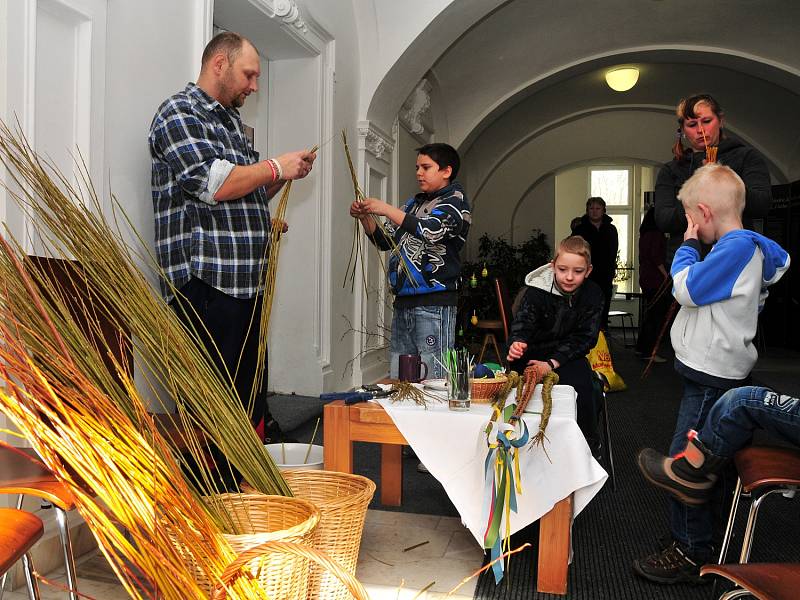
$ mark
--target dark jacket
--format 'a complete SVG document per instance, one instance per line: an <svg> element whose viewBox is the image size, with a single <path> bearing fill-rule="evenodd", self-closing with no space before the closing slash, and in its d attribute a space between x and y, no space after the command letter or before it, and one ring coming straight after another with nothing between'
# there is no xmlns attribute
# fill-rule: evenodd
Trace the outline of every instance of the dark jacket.
<svg viewBox="0 0 800 600"><path fill-rule="evenodd" d="M581 218L581 222L573 233L582 237L588 242L591 248L592 260L592 272L588 279L597 282L602 288L611 287L616 271L616 265L618 246L618 233L616 228L612 223L612 217L604 215L600 227L595 227L591 222L587 214Z"/></svg>
<svg viewBox="0 0 800 600"><path fill-rule="evenodd" d="M658 173L655 190L655 217L658 228L671 236L667 254L670 262L675 251L681 243L687 224L683 207L677 196L681 187L702 164L706 153L688 150L681 160L673 160L665 164ZM717 162L730 167L742 178L746 188L746 199L743 217L745 227L752 229L754 219L763 219L770 209L772 197L769 171L764 157L757 151L735 138L724 138L719 144Z"/></svg>
<svg viewBox="0 0 800 600"><path fill-rule="evenodd" d="M401 267L399 254L392 252L387 266L389 282L395 295L402 297L447 293L453 298L452 305L457 303L457 291L461 267L460 252L465 243L471 222L470 207L461 185L455 182L433 193L419 193L405 203L403 211L407 214L399 227L387 220L384 229L400 249L407 269ZM382 229L377 227L370 240L381 250L388 250L393 247ZM414 281L409 280L409 273Z"/></svg>
<svg viewBox="0 0 800 600"><path fill-rule="evenodd" d="M528 344L527 351L532 359L543 360L552 358L563 364L585 356L596 345L604 303L603 293L597 284L588 280L570 296L564 295L555 284L553 266L549 263L528 274L526 281L528 287L513 321L509 337L509 345L517 340Z"/></svg>

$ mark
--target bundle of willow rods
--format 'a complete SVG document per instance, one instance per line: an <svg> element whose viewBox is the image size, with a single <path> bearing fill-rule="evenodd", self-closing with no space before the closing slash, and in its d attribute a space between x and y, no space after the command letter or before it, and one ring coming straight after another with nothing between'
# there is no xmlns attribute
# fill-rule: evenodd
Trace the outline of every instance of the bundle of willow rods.
<svg viewBox="0 0 800 600"><path fill-rule="evenodd" d="M76 361L80 353L70 350L70 342L62 338L42 298L11 245L0 236L0 255L8 271L15 271L24 290L29 308L17 313L16 289L4 287L0 292L0 374L6 385L0 389L0 409L42 457L46 466L70 489L80 512L123 586L132 598L141 598L152 585L159 597L171 600L199 599L206 597L185 565L183 552L189 548L199 569L212 581L220 581L220 575L235 557L220 528L181 477L181 469L160 436L149 437L141 427L142 421L155 428L126 372L118 373L129 396L124 407L94 384ZM228 592L235 598L259 598L263 596L253 583L242 577ZM37 314L44 327L29 329L32 313ZM135 573L132 564L142 573Z"/></svg>
<svg viewBox="0 0 800 600"><path fill-rule="evenodd" d="M361 266L362 278L365 288L365 295L368 296L367 279L365 268L364 251L358 220L355 219L351 251L343 283L343 289L349 279L351 286L351 293L354 289L355 281L355 274L359 265ZM408 280L416 287L416 283L412 276L396 242L381 219L374 215L370 215L375 223L376 228L380 229L391 246L391 252L399 257L399 267L404 273ZM342 130L341 135L347 162L353 186L355 200L362 203L365 199L365 195L360 185L352 159L345 130ZM378 260L385 275L389 275L381 252L377 251Z"/></svg>
<svg viewBox="0 0 800 600"><path fill-rule="evenodd" d="M96 301L84 311L87 321L96 324L100 314L120 331L129 331L137 363L141 368L141 385L150 389L150 396L158 398L158 388L162 387L176 404L181 424L198 427L252 486L261 492L291 496L291 491L255 432L234 388L231 374L217 369L198 332L186 329L163 300L155 295L148 281L135 265L137 260L161 274L151 253L135 254L124 241L117 222L113 228L102 215L102 203L91 184L85 166L78 165L77 174L83 185L76 186L54 166L38 157L20 132L15 135L4 123L0 128L0 157L16 187L9 185L9 194L22 208L49 255L80 262L82 276L79 282ZM112 395L131 418L139 418L129 399L130 390L119 387L113 377L96 375L103 368L97 358L98 353L111 353L107 345L98 347L94 353L86 351L92 345L74 324L63 302L55 294L45 310L65 333L64 338L84 373L94 377L103 391ZM207 495L221 491L215 478L206 467L205 471L192 470L191 482L200 494ZM194 427L187 427L186 436L191 456L183 459L186 464L206 465L204 454L205 445L194 437ZM41 322L33 318L20 329L27 337L43 332ZM117 372L124 372L130 365L116 364ZM133 231L141 246L148 245ZM120 211L123 221L130 227L127 217ZM22 255L21 245L16 244L16 251Z"/></svg>
<svg viewBox="0 0 800 600"><path fill-rule="evenodd" d="M259 336L256 375L248 401L248 413L252 408L257 394L262 385L266 366L268 349L267 345L271 313L275 292L281 239L289 197L293 181L289 179L284 186L277 206L272 218L269 243L266 249L266 255L263 262L263 301L259 325ZM319 146L314 146L309 152L314 153L318 150Z"/></svg>

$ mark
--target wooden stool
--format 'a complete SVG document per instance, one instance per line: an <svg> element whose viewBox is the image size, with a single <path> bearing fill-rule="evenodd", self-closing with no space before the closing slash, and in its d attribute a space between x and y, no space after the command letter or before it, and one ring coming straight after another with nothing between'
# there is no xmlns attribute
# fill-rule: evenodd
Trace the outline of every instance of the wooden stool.
<svg viewBox="0 0 800 600"><path fill-rule="evenodd" d="M497 357L499 364L504 365L505 363L505 357L501 355L494 331L503 329L502 321L486 320L479 320L476 326L480 329L484 329L489 330L485 334L480 352L476 363L482 363L487 346L491 345Z"/></svg>
<svg viewBox="0 0 800 600"><path fill-rule="evenodd" d="M34 575L32 561L28 551L43 536L44 526L40 518L27 512L10 508L0 508L0 572L4 577L17 561L22 557L24 567L29 597L33 600L39 600L40 596L37 582Z"/></svg>
<svg viewBox="0 0 800 600"><path fill-rule="evenodd" d="M0 494L18 494L17 509L21 508L24 496L29 495L39 498L53 505L60 537L64 559L67 584L70 590L69 596L70 600L78 600L76 573L71 541L67 523L67 513L76 507L74 498L70 490L39 462L36 453L30 448L18 448L17 450L38 460L35 463L16 451L5 447L0 447ZM0 585L2 591L7 575L4 571Z"/></svg>
<svg viewBox="0 0 800 600"><path fill-rule="evenodd" d="M756 521L761 502L772 493L782 493L795 490L800 484L800 450L775 447L750 446L737 452L733 460L739 475L718 562L724 566L740 497L747 493L753 498L750 508L740 556L740 563L748 563Z"/></svg>
<svg viewBox="0 0 800 600"><path fill-rule="evenodd" d="M729 591L720 596L720 600L728 600L751 595L762 600L791 600L797 598L800 587L800 563L755 563L753 564L738 564L706 565L701 568L701 575L712 574L719 575L731 581L741 588Z"/></svg>

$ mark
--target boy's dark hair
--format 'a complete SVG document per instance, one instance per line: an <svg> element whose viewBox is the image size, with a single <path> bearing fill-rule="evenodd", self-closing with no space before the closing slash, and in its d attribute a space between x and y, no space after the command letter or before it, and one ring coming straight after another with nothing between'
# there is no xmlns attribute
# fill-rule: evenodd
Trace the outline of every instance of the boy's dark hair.
<svg viewBox="0 0 800 600"><path fill-rule="evenodd" d="M440 170L449 167L453 168L449 181L451 182L455 179L460 167L460 158L457 151L453 147L448 144L442 143L430 143L415 149L418 154L425 155L431 158L439 166Z"/></svg>

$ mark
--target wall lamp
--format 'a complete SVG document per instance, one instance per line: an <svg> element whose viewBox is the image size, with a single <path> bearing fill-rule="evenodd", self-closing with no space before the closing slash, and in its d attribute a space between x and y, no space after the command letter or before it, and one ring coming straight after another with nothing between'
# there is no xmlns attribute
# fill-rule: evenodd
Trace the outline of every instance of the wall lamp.
<svg viewBox="0 0 800 600"><path fill-rule="evenodd" d="M619 92L627 91L634 87L638 80L639 74L638 68L632 67L622 67L611 69L605 73L605 78L607 83L612 90Z"/></svg>

